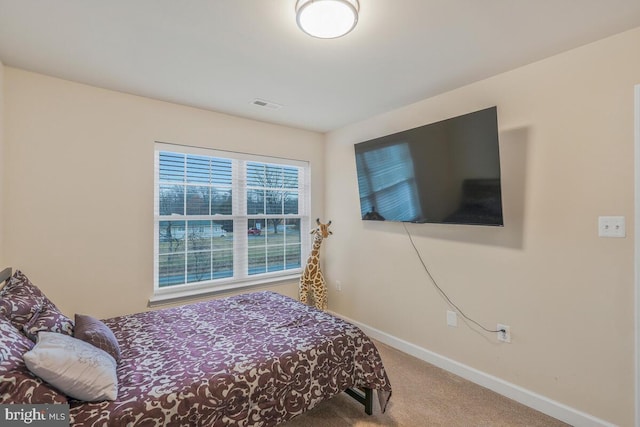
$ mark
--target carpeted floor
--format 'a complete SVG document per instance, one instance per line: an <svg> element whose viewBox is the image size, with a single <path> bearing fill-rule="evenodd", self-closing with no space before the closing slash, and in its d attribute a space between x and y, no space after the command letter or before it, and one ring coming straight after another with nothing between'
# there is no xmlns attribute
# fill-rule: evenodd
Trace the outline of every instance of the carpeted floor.
<svg viewBox="0 0 640 427"><path fill-rule="evenodd" d="M382 415L376 397L373 416L365 415L363 406L344 393L320 404L308 412L283 425L283 427L402 426L410 427L431 426L463 427L490 426L514 426L539 427L568 426L566 424L425 362L380 343L376 342L393 388L393 393L386 412Z"/></svg>

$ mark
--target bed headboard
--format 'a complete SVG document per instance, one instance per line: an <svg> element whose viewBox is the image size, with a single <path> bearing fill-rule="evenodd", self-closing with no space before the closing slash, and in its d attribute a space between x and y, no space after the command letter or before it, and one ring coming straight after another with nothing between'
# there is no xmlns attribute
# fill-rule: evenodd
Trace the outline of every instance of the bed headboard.
<svg viewBox="0 0 640 427"><path fill-rule="evenodd" d="M1 287L3 283L9 279L12 275L12 270L11 266L0 271L0 287Z"/></svg>

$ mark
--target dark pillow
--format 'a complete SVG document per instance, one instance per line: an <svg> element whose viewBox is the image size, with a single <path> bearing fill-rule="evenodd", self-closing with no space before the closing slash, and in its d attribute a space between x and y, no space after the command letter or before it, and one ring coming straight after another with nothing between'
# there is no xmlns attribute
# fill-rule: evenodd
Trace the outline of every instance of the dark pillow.
<svg viewBox="0 0 640 427"><path fill-rule="evenodd" d="M22 356L33 347L34 343L28 339L6 319L0 315L0 404L34 404L67 403L67 397L31 373L27 368Z"/></svg>
<svg viewBox="0 0 640 427"><path fill-rule="evenodd" d="M120 348L115 336L109 327L101 321L88 315L75 314L75 321L74 337L91 344L98 348L103 350L109 354L119 363L121 356Z"/></svg>
<svg viewBox="0 0 640 427"><path fill-rule="evenodd" d="M32 341L36 341L37 333L41 331L47 331L73 335L73 321L64 315L21 271L17 270L6 285L0 292L0 315L4 315L19 330L23 331Z"/></svg>
<svg viewBox="0 0 640 427"><path fill-rule="evenodd" d="M46 299L40 309L23 328L24 334L30 339L35 342L37 341L37 334L42 331L60 333L68 335L73 335L74 324L70 319L60 312L52 302Z"/></svg>

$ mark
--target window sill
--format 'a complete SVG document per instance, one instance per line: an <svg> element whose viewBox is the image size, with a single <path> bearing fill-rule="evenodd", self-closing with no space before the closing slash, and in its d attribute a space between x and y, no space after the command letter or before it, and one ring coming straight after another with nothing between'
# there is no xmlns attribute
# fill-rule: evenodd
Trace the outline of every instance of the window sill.
<svg viewBox="0 0 640 427"><path fill-rule="evenodd" d="M300 273L284 276L272 277L238 283L238 282L201 288L170 292L164 292L160 294L153 295L148 302L148 307L152 307L192 300L204 297L227 293L235 291L247 290L252 288L261 286L282 284L283 282L298 281L300 277Z"/></svg>

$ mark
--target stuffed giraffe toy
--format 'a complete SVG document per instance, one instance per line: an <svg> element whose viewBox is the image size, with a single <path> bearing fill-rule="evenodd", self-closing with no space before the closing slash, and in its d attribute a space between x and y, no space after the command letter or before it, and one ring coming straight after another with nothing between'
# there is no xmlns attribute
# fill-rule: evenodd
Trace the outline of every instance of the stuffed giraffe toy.
<svg viewBox="0 0 640 427"><path fill-rule="evenodd" d="M302 275L299 284L299 298L302 303L308 304L308 295L311 290L313 297L315 303L315 307L321 310L326 310L327 306L327 288L320 266L320 251L322 240L333 233L328 229L331 224L331 221L325 224L321 223L318 217L316 221L318 226L309 233L314 235L312 250L308 258Z"/></svg>

